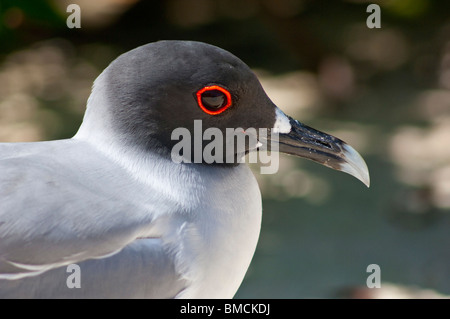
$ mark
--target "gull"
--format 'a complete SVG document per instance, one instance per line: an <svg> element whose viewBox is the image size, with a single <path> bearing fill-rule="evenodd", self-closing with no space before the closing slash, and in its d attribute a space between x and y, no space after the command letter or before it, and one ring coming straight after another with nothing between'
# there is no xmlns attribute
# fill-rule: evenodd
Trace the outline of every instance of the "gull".
<svg viewBox="0 0 450 319"><path fill-rule="evenodd" d="M212 127L224 133L227 128L266 129L270 133L264 138L256 136L256 144L245 143L243 153L256 152L263 145L275 145L279 152L305 158L350 174L369 186L369 172L363 159L351 146L337 138L309 127L283 113L267 96L256 76L246 64L229 52L208 44L192 41L159 41L141 46L118 57L95 80L82 123L77 133L70 139L25 143L0 143L0 298L232 298L240 286L253 257L260 233L262 210L261 194L255 178L247 164L237 161L194 161L183 153L183 161L174 160L173 149L177 143L172 134L178 127L194 134L195 122L200 120L205 131ZM78 287L71 286L72 269L78 270ZM242 155L236 150L231 159L236 159ZM200 150L206 145L202 140Z"/></svg>

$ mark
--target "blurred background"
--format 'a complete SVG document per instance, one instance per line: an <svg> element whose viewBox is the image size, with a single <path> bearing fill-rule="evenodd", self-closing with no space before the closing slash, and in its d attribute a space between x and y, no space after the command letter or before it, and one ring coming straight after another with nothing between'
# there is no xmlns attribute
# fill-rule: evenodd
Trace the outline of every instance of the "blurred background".
<svg viewBox="0 0 450 319"><path fill-rule="evenodd" d="M257 73L266 91L275 103L287 113L308 125L335 135L351 144L367 161L372 181L369 189L352 177L302 159L281 155L280 171L274 175L258 175L259 167L254 167L263 195L263 222L259 245L247 275L236 298L315 298L442 297L450 293L450 2L443 0L328 1L300 0L169 0L165 1L123 0L0 0L0 142L18 142L68 138L73 136L81 122L93 80L117 55L143 44L163 39L185 39L202 41L222 47L240 57ZM366 288L367 268L369 264L379 264L381 271L381 289ZM366 24L370 2L381 6L381 28L369 29ZM67 28L66 21L70 14L67 10L68 4L78 4L81 9L81 28Z"/></svg>

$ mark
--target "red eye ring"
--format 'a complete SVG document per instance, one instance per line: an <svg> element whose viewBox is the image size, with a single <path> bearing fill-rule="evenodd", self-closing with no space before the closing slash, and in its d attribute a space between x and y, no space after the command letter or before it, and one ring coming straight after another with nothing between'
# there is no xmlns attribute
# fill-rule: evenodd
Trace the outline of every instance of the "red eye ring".
<svg viewBox="0 0 450 319"><path fill-rule="evenodd" d="M207 86L201 89L196 93L197 99L198 104L203 111L208 114L213 115L217 115L223 112L227 109L232 105L232 100L230 92L224 88L220 86L216 85L211 85L213 86ZM213 91L216 90L218 91L223 92L226 98L226 103L222 106L216 110L212 110L203 105L202 96L202 94L208 91Z"/></svg>

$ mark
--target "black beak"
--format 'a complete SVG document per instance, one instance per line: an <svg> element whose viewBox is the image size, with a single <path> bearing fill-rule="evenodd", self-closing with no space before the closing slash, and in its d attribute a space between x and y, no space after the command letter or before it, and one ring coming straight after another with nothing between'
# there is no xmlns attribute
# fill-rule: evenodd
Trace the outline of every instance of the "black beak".
<svg viewBox="0 0 450 319"><path fill-rule="evenodd" d="M366 163L357 151L343 141L335 137L307 126L295 120L281 112L277 112L277 116L284 116L284 128L280 131L277 127L271 131L279 134L271 134L269 139L276 142L278 139L278 151L311 160L333 169L345 172L355 177L361 181L369 188L370 182L369 172ZM290 129L287 133L288 127L290 124Z"/></svg>

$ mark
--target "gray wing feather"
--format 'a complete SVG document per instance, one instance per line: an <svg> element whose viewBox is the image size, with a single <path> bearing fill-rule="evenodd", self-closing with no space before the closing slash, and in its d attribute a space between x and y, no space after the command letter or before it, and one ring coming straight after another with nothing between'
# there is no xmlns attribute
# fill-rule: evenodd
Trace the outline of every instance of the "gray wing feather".
<svg viewBox="0 0 450 319"><path fill-rule="evenodd" d="M178 276L175 270L172 258L162 247L158 239L141 239L132 243L115 255L101 259L91 259L77 264L79 268L80 287L69 288L67 281L72 274L66 266L50 270L38 276L28 277L18 280L0 280L0 298L175 298L186 286L186 282Z"/></svg>
<svg viewBox="0 0 450 319"><path fill-rule="evenodd" d="M109 289L112 284L105 276L113 276L115 282L125 280L130 272L136 283L146 283L131 289L130 296L153 296L154 285L169 285L159 297L171 296L181 289L171 258L159 241L144 245L141 240L135 241L139 235L152 229L154 221L150 203L158 204L158 196L151 197L152 190L140 191L138 182L133 180L111 161L83 142L71 140L48 142L12 144L0 144L0 287L4 296L8 296L7 292L17 291L20 296L26 296L27 287L39 287L31 289L30 296L49 296L46 287L55 292L56 296L100 296L113 289ZM61 278L67 278L66 265L78 262L85 276L86 290L69 290ZM145 268L147 281L142 281L137 273ZM92 259L112 255L102 259ZM138 293L139 288L146 293ZM89 288L89 282L95 283ZM125 284L118 282L119 287Z"/></svg>

